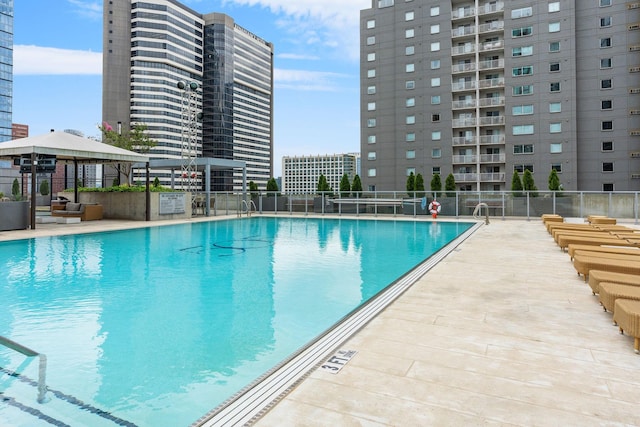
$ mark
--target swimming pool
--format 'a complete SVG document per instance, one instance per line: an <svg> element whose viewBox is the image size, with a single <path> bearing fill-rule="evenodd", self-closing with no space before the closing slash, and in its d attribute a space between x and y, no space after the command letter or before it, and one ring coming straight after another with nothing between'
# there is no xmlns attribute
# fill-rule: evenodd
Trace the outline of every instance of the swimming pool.
<svg viewBox="0 0 640 427"><path fill-rule="evenodd" d="M132 230L6 242L0 244L0 298L6 308L0 312L0 334L47 355L48 403L38 404L33 378L37 378L37 362L18 353L0 347L0 418L16 425L49 425L46 416L63 425L188 425L335 324L339 320L471 227L471 223L406 221L254 217L241 219L144 228Z"/></svg>

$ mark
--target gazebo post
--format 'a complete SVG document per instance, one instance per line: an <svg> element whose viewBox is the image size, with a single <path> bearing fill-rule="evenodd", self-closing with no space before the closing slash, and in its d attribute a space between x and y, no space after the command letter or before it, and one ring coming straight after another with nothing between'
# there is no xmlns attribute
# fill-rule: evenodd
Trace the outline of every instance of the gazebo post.
<svg viewBox="0 0 640 427"><path fill-rule="evenodd" d="M145 199L146 207L145 220L150 222L151 218L150 207L151 203L150 190L150 164L148 160L146 163L146 192Z"/></svg>
<svg viewBox="0 0 640 427"><path fill-rule="evenodd" d="M31 192L30 215L30 219L31 229L36 229L36 211L37 199L36 194L37 162L37 153L33 152L31 154Z"/></svg>

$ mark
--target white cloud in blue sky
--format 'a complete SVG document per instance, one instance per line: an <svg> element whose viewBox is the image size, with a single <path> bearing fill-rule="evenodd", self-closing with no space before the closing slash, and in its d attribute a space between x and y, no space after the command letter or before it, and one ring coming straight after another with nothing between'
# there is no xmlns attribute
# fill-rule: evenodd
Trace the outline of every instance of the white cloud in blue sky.
<svg viewBox="0 0 640 427"><path fill-rule="evenodd" d="M229 14L241 26L274 44L275 113L274 168L278 177L283 155L327 154L359 151L359 10L371 7L371 0L209 0L182 0L185 5L202 13L217 12ZM33 136L53 129L79 129L89 136L97 135L96 124L101 121L102 65L102 0L56 0L56 8L40 7L43 0L20 0L15 3L14 44L14 122L29 124Z"/></svg>

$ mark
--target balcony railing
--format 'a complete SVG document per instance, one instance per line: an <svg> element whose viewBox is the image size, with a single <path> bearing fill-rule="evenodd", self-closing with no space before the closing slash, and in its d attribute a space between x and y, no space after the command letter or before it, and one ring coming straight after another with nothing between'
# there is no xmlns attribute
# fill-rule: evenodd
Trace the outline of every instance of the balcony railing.
<svg viewBox="0 0 640 427"><path fill-rule="evenodd" d="M452 157L452 164L474 164L478 161L478 156L476 155L455 155L453 156Z"/></svg>
<svg viewBox="0 0 640 427"><path fill-rule="evenodd" d="M480 126L500 125L504 125L505 121L505 117L503 116L491 116L489 117L480 117L479 122Z"/></svg>
<svg viewBox="0 0 640 427"><path fill-rule="evenodd" d="M475 90L478 86L478 82L475 80L471 81L452 82L452 90L454 91L471 90Z"/></svg>
<svg viewBox="0 0 640 427"><path fill-rule="evenodd" d="M457 19L461 19L470 17L475 16L475 12L476 12L475 8L466 8L462 9L457 9L452 11L452 18L453 20Z"/></svg>
<svg viewBox="0 0 640 427"><path fill-rule="evenodd" d="M505 136L503 135L481 135L479 141L481 145L489 145L504 144L505 142Z"/></svg>
<svg viewBox="0 0 640 427"><path fill-rule="evenodd" d="M503 153L499 153L501 154L481 154L480 157L480 163L504 163L506 159L506 155Z"/></svg>
<svg viewBox="0 0 640 427"><path fill-rule="evenodd" d="M502 50L504 47L504 43L501 39L496 41L483 43L480 45L478 51L483 52L495 50Z"/></svg>
<svg viewBox="0 0 640 427"><path fill-rule="evenodd" d="M482 15L500 12L504 11L505 6L503 2L498 2L500 3L496 3L492 4L490 3L480 6L478 9L478 15Z"/></svg>
<svg viewBox="0 0 640 427"><path fill-rule="evenodd" d="M481 70L498 69L504 68L504 59L499 59L495 60L481 61L479 64L479 69Z"/></svg>
<svg viewBox="0 0 640 427"><path fill-rule="evenodd" d="M461 37L472 35L476 34L476 27L474 26L463 26L465 27L461 27L453 29L452 30L452 38Z"/></svg>
<svg viewBox="0 0 640 427"><path fill-rule="evenodd" d="M479 81L478 85L480 89L495 88L505 87L504 86L505 82L504 78L500 77L502 78L484 79Z"/></svg>
<svg viewBox="0 0 640 427"><path fill-rule="evenodd" d="M487 107L504 106L505 104L505 97L493 97L489 98L481 98L477 104L481 107Z"/></svg>
<svg viewBox="0 0 640 427"><path fill-rule="evenodd" d="M461 64L454 64L452 67L452 73L471 72L476 71L477 67L477 63L463 63Z"/></svg>
<svg viewBox="0 0 640 427"><path fill-rule="evenodd" d="M452 55L458 55L471 54L476 52L476 45L474 44L467 44L465 45L452 47Z"/></svg>
<svg viewBox="0 0 640 427"><path fill-rule="evenodd" d="M498 31L502 31L504 28L504 21L495 21L485 24L481 24L479 27L479 33L484 33Z"/></svg>
<svg viewBox="0 0 640 427"><path fill-rule="evenodd" d="M455 146L469 146L476 145L478 140L474 137L454 137L452 140L452 145Z"/></svg>
<svg viewBox="0 0 640 427"><path fill-rule="evenodd" d="M452 108L455 109L464 109L475 108L477 104L476 100L474 99L470 99L472 100L468 100L454 101L452 103Z"/></svg>
<svg viewBox="0 0 640 427"><path fill-rule="evenodd" d="M471 127L476 126L477 121L476 118L462 118L458 119L453 119L452 122L452 127L456 128L463 127Z"/></svg>

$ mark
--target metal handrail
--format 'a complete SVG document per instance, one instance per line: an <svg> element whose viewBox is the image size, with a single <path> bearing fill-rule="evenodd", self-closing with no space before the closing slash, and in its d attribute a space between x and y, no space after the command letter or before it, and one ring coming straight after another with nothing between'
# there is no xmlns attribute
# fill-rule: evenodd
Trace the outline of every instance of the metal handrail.
<svg viewBox="0 0 640 427"><path fill-rule="evenodd" d="M39 356L38 392L38 396L37 399L38 403L44 403L46 400L47 385L46 387L46 356L18 343L3 336L0 336L0 344L6 347L22 354L28 357L32 357Z"/></svg>
<svg viewBox="0 0 640 427"><path fill-rule="evenodd" d="M486 208L485 209L485 224L488 225L489 223L489 207L487 203L481 202L482 203L478 203L474 209L473 214L474 219L478 219L481 214L482 207Z"/></svg>

